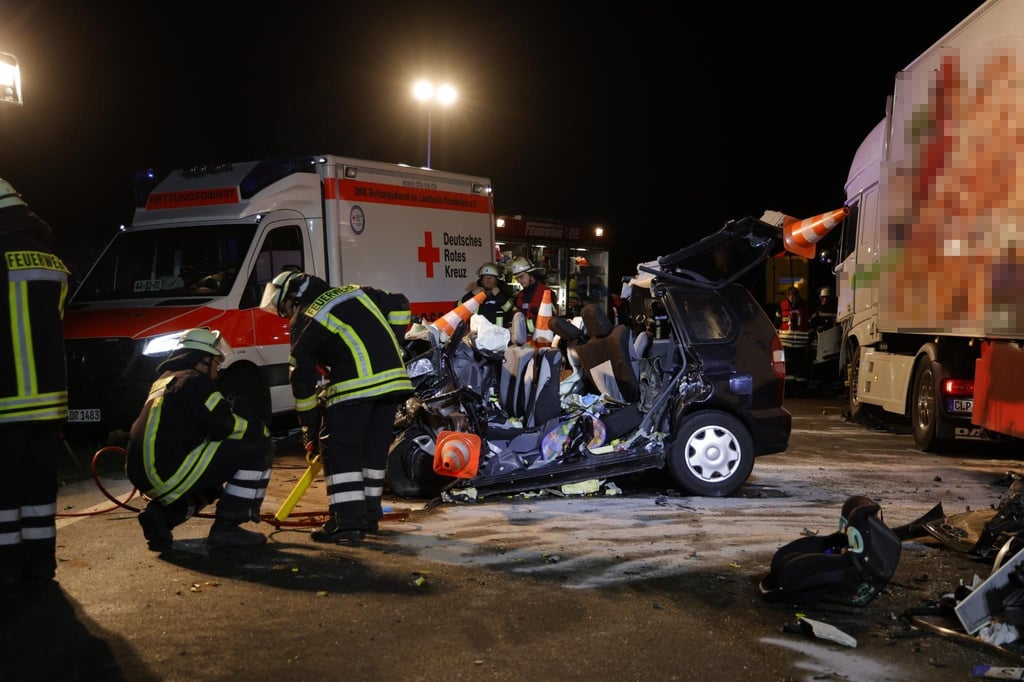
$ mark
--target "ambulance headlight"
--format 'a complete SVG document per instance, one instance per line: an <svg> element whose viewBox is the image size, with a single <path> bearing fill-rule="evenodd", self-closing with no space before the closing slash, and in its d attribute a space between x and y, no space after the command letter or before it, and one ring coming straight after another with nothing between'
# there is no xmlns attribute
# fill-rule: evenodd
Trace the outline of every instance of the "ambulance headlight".
<svg viewBox="0 0 1024 682"><path fill-rule="evenodd" d="M159 356L169 354L178 344L185 330L175 332L155 337L147 341L143 349L144 356Z"/></svg>

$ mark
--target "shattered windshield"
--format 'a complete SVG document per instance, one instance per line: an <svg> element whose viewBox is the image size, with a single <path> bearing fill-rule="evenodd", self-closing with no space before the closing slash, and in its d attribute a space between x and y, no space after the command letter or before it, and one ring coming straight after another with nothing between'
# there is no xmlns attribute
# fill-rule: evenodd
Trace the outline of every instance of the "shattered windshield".
<svg viewBox="0 0 1024 682"><path fill-rule="evenodd" d="M255 233L256 225L218 225L168 228L119 233L104 252L75 294L74 302L84 302L117 299L168 298L224 295L230 291Z"/></svg>

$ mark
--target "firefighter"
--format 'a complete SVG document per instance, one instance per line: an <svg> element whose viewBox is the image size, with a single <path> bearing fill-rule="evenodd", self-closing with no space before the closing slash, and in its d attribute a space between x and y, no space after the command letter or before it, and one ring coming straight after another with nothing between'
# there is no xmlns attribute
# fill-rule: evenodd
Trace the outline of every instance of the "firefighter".
<svg viewBox="0 0 1024 682"><path fill-rule="evenodd" d="M487 298L479 305L478 314L482 315L495 325L502 327L510 327L511 321L513 302L508 292L501 281L502 274L501 267L493 262L486 262L477 271L477 279L475 283L460 300L459 303L464 303L472 298L481 291L485 291Z"/></svg>
<svg viewBox="0 0 1024 682"><path fill-rule="evenodd" d="M776 313L780 340L785 350L787 373L787 380L795 382L798 388L804 386L809 378L809 360L808 356L810 337L810 318L808 304L802 299L798 287L790 286L785 297L780 303Z"/></svg>
<svg viewBox="0 0 1024 682"><path fill-rule="evenodd" d="M131 483L151 500L138 518L151 551L167 551L173 544L172 529L200 511L204 506L216 500L215 520L206 539L210 548L251 547L266 543L264 534L242 528L241 523L260 520L259 512L269 480L273 451L267 427L258 419L248 420L237 414L217 386L218 370L225 357L220 332L202 327L184 332L175 351L158 367L159 378L154 382L144 406L131 427L125 469Z"/></svg>
<svg viewBox="0 0 1024 682"><path fill-rule="evenodd" d="M55 575L56 526L55 521L58 486L58 456L62 449L60 425L67 415L67 388L62 319L68 284L68 270L52 249L53 232L48 224L35 214L9 182L0 178L0 279L5 283L0 326L0 434L4 444L2 454L3 472L0 476L0 588L14 590L29 584L47 584Z"/></svg>
<svg viewBox="0 0 1024 682"><path fill-rule="evenodd" d="M412 385L406 370L399 341L412 319L408 300L404 295L352 284L332 289L324 280L304 272L288 271L278 274L265 288L260 308L291 320L290 380L304 446L321 435L321 415L327 442L324 463L330 519L310 535L314 541L332 543L360 542L368 532L377 532L381 517L385 467L398 404L412 393Z"/></svg>
<svg viewBox="0 0 1024 682"><path fill-rule="evenodd" d="M513 259L510 265L511 272L521 288L516 296L514 310L523 312L526 319L528 334L532 337L535 327L544 292L549 290L552 303L556 303L556 293L549 288L545 282L537 278L536 273L542 270L527 258L521 256Z"/></svg>

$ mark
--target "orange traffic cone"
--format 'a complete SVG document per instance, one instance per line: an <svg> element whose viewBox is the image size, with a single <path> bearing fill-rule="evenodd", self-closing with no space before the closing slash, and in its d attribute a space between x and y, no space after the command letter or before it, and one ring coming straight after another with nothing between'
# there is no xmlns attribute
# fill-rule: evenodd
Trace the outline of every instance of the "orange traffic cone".
<svg viewBox="0 0 1024 682"><path fill-rule="evenodd" d="M532 338L533 345L538 348L551 346L553 341L554 333L549 329L550 320L553 314L553 308L550 290L544 290L542 297L542 302L539 307L536 325Z"/></svg>
<svg viewBox="0 0 1024 682"><path fill-rule="evenodd" d="M441 333L442 341L446 341L453 335L456 328L461 322L469 322L471 316L476 313L480 306L486 299L486 292L481 291L472 298L466 301L447 313L442 317L432 323Z"/></svg>
<svg viewBox="0 0 1024 682"><path fill-rule="evenodd" d="M478 435L469 433L450 431L439 431L435 448L435 456L433 466L435 473L441 475L462 478L471 478L477 475L481 445L481 440Z"/></svg>
<svg viewBox="0 0 1024 682"><path fill-rule="evenodd" d="M815 244L841 222L849 214L849 208L842 208L802 220L798 220L786 215L783 222L784 238L786 250L797 255L810 259L815 258Z"/></svg>

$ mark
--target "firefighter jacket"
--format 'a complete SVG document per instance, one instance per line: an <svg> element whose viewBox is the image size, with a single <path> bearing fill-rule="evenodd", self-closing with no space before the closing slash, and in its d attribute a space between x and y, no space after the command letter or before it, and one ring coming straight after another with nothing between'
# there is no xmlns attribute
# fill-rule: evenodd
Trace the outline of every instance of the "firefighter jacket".
<svg viewBox="0 0 1024 682"><path fill-rule="evenodd" d="M780 302L776 315L779 325L779 337L783 346L799 348L809 346L809 313L807 303L801 300L791 303L787 297Z"/></svg>
<svg viewBox="0 0 1024 682"><path fill-rule="evenodd" d="M67 415L67 384L62 322L64 304L68 290L68 269L49 246L52 232L48 225L27 207L19 205L0 209L0 249L3 257L0 263L0 280L5 284L0 327L0 425L64 420Z"/></svg>
<svg viewBox="0 0 1024 682"><path fill-rule="evenodd" d="M258 420L249 421L233 413L228 402L218 389L217 383L207 374L190 367L195 363L185 360L186 367L173 363L173 357L162 366L171 366L152 385L145 404L130 430L129 456L126 462L129 478L134 481L142 480L140 473L151 483L152 489L142 491L149 498L158 499L165 505L170 505L189 491L211 463L223 441L269 437L269 430ZM201 356L192 356L189 360L198 361Z"/></svg>
<svg viewBox="0 0 1024 682"><path fill-rule="evenodd" d="M321 375L326 375L325 406L374 399L385 396L401 399L412 393L412 385L404 364L402 351L398 339L403 337L411 319L408 300L404 295L353 285L324 290L323 281L313 277L311 284L299 302L300 313L294 319L291 328L291 384L300 423L307 426L316 426L312 416L318 413L317 393Z"/></svg>
<svg viewBox="0 0 1024 682"><path fill-rule="evenodd" d="M478 293L482 291L486 293L486 298L480 305L477 313L483 316L495 325L508 328L511 323L513 301L505 290L501 287L496 287L492 290L487 290L480 286L474 286L460 299L459 304L464 303L473 298Z"/></svg>

